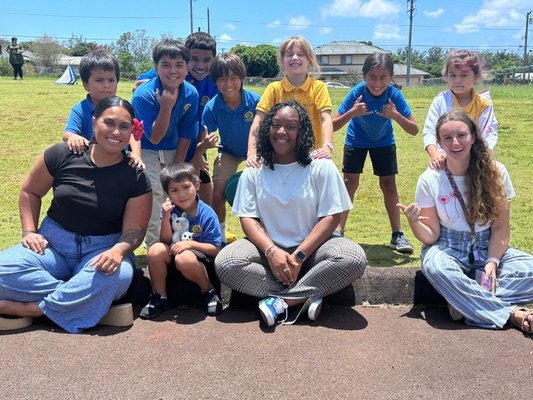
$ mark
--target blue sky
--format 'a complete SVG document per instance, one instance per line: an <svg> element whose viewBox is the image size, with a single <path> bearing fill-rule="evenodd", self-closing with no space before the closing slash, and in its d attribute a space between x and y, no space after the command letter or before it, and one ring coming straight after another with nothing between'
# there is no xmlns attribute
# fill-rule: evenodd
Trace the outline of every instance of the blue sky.
<svg viewBox="0 0 533 400"><path fill-rule="evenodd" d="M369 40L387 50L394 51L408 44L409 20L407 10L407 0L281 0L252 1L193 0L194 29L207 30L207 8L210 13L210 32L217 39L219 50L228 50L236 44L256 45L261 43L278 44L287 36L304 35L315 47L335 40ZM17 35L20 41L33 40L45 34L63 41L74 35L81 35L89 41L110 44L124 32L143 29L151 36L158 38L163 34L185 38L190 32L189 0L165 0L143 1L145 12L140 12L138 4L130 0L51 1L26 0L19 3L14 1L4 2L0 14L0 37L6 39ZM526 16L526 12L533 10L533 0L415 0L412 43L414 49L423 51L432 46L479 49L516 51L521 54L523 50ZM533 47L533 25L529 25L529 48ZM83 3L91 6L83 11L79 5ZM151 4L154 9L148 9L147 4Z"/></svg>

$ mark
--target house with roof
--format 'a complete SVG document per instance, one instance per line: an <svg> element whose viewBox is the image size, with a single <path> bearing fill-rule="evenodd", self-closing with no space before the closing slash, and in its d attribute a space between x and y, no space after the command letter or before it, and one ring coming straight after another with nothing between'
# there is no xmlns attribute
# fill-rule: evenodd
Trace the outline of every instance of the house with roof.
<svg viewBox="0 0 533 400"><path fill-rule="evenodd" d="M319 46L314 49L321 71L320 78L326 81L339 81L349 83L353 83L354 75L358 80L362 80L362 67L367 56L373 53L389 53L378 47L357 41L334 41L324 45ZM407 69L407 65L395 64L394 69L394 80L402 86L406 86ZM411 67L410 74L410 83L415 86L420 85L423 79L430 77L430 73Z"/></svg>

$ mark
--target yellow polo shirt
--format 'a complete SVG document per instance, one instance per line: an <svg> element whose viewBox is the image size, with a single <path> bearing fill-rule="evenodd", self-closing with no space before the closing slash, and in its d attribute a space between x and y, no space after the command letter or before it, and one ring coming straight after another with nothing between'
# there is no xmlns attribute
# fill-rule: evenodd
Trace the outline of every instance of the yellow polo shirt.
<svg viewBox="0 0 533 400"><path fill-rule="evenodd" d="M281 81L270 83L265 90L256 108L258 110L266 113L276 104L290 100L294 100L301 104L307 112L312 123L315 140L315 149L321 148L323 144L323 135L320 114L325 111L332 111L332 105L328 90L324 82L312 78L309 75L306 80L301 86L297 87L293 86L285 76Z"/></svg>
<svg viewBox="0 0 533 400"><path fill-rule="evenodd" d="M453 100L453 108L465 111L470 117L474 122L478 123L480 117L487 107L491 105L490 101L485 98L481 96L472 89L472 100L464 107L460 106L454 93L450 90Z"/></svg>

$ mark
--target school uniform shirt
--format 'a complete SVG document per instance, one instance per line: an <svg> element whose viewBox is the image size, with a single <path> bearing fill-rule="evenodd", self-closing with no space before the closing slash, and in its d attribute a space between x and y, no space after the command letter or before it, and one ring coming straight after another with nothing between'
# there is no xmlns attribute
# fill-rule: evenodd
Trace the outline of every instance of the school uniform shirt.
<svg viewBox="0 0 533 400"><path fill-rule="evenodd" d="M332 105L328 90L324 82L316 80L309 76L301 86L296 87L290 83L286 76L280 81L274 82L268 85L263 94L260 101L257 106L257 110L266 113L276 104L290 100L294 100L301 104L307 112L312 123L315 141L315 148L318 149L323 146L323 134L320 114L325 111L332 111Z"/></svg>
<svg viewBox="0 0 533 400"><path fill-rule="evenodd" d="M430 145L435 145L442 153L443 151L436 141L436 125L439 117L448 111L455 109L464 110L470 117L477 124L481 134L490 149L494 149L498 141L497 123L489 90L476 94L472 88L472 101L464 107L460 106L456 97L451 90L444 91L438 94L434 99L428 111L423 130L423 135L424 149Z"/></svg>
<svg viewBox="0 0 533 400"><path fill-rule="evenodd" d="M241 101L236 110L233 110L226 105L222 95L218 94L207 103L203 112L203 120L202 124L207 126L209 132L218 131L222 147L217 150L222 153L226 153L242 160L246 160L249 133L255 114L256 107L260 99L259 95L253 92L241 88Z"/></svg>
<svg viewBox="0 0 533 400"><path fill-rule="evenodd" d="M90 140L94 137L93 131L92 118L94 114L95 107L90 99L90 95L87 94L86 98L73 106L69 115L64 131L67 132L71 132L84 137L88 140Z"/></svg>
<svg viewBox="0 0 533 400"><path fill-rule="evenodd" d="M415 197L416 201L421 208L430 208L435 207L440 221L440 224L447 228L455 231L470 232L470 226L467 221L460 203L456 196L444 170L438 170L427 168L425 172L419 177ZM498 162L496 162L502 177L504 189L508 200L512 199L516 195L508 173L504 165ZM461 193L466 204L468 204L468 193L465 192L465 176L453 176L458 188ZM490 227L490 223L484 226L475 225L475 232L482 231Z"/></svg>
<svg viewBox="0 0 533 400"><path fill-rule="evenodd" d="M143 120L145 132L141 139L141 148L144 150L176 150L179 138L192 139L197 138L198 132L197 107L198 107L198 94L195 88L189 83L184 81L179 87L179 91L178 98L175 105L172 110L167 131L161 140L157 145L150 142L153 124L159 113L160 109L160 105L156 98L156 89L158 89L160 94L164 92L159 77L157 77L139 86L135 91L132 98L132 102L137 120Z"/></svg>
<svg viewBox="0 0 533 400"><path fill-rule="evenodd" d="M172 223L172 214L176 214L178 217L182 217L187 219L189 225L187 231L192 233L194 241L202 243L209 243L220 248L222 241L221 231L217 216L212 208L197 197L198 205L196 217L193 217L185 213L176 206L172 211L170 217L170 223Z"/></svg>
<svg viewBox="0 0 533 400"><path fill-rule="evenodd" d="M337 214L352 209L352 204L342 178L335 164L331 160L323 159L317 159L304 167L296 162L288 164L274 164L274 169L264 165L259 168L246 168L240 177L232 210L233 216L242 217L259 218L274 243L286 248L299 245L309 234L316 225L321 217Z"/></svg>
<svg viewBox="0 0 533 400"><path fill-rule="evenodd" d="M190 73L186 76L185 80L195 87L198 93L198 103L197 116L199 133L203 132L203 127L201 123L203 111L206 105L213 97L219 93L215 83L207 76L201 80L196 80ZM198 137L192 139L185 160L190 161L193 157L195 153L198 142Z"/></svg>
<svg viewBox="0 0 533 400"><path fill-rule="evenodd" d="M392 120L381 116L377 114L383 112L383 106L389 103L389 98L393 102L397 110L403 117L408 118L413 115L401 91L390 84L380 97L373 96L369 91L364 81L352 88L343 102L338 109L338 113L341 115L349 111L354 105L359 96L362 96L361 103L365 103L367 111L372 112L372 114L356 117L351 120L346 131L345 145L354 148L374 148L387 147L395 144Z"/></svg>

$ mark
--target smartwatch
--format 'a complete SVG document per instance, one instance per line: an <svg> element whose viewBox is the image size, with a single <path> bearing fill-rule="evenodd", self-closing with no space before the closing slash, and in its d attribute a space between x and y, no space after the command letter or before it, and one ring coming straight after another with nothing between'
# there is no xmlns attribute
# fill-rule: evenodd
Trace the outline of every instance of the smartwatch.
<svg viewBox="0 0 533 400"><path fill-rule="evenodd" d="M306 255L303 251L299 250L298 251L294 253L297 259L301 262L302 262L306 259Z"/></svg>

